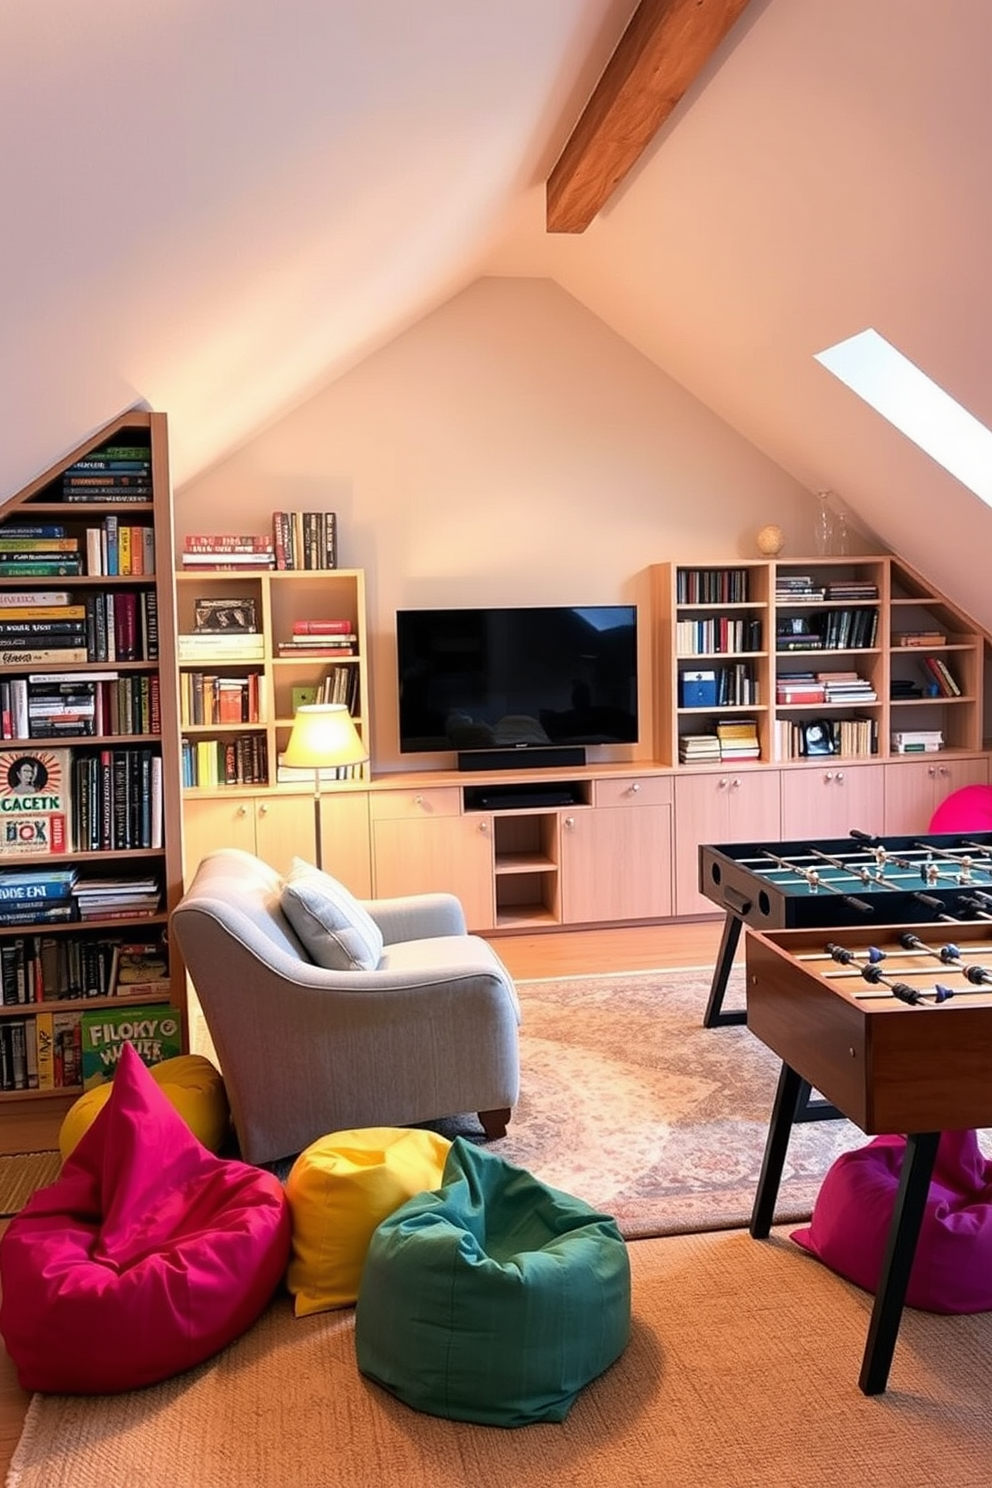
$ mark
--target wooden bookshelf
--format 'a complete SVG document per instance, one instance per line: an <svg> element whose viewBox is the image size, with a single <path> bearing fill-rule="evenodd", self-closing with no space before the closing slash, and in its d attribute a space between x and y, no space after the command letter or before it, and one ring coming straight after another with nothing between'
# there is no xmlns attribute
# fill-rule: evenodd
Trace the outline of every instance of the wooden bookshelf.
<svg viewBox="0 0 992 1488"><path fill-rule="evenodd" d="M113 419L13 496L0 511L0 539L25 526L62 529L80 555L80 572L45 575L0 570L0 610L48 608L42 605L4 606L4 595L62 592L72 613L85 612L85 660L75 651L37 656L42 646L7 652L2 730L4 758L33 758L51 751L68 757L67 839L54 851L42 842L29 850L0 848L0 869L22 887L29 874L58 867L76 871L72 919L0 923L0 950L8 970L0 1012L0 1039L12 1045L17 1024L35 1045L29 1068L38 1069L39 1014L73 1014L121 1007L125 997L135 1004L172 1004L182 1015L184 1048L187 1044L184 970L167 940L168 917L182 894L181 805L175 643L175 595L172 570L173 532L166 415L134 410ZM71 466L96 460L109 445L147 448L147 470L125 502L122 487L109 496L98 488L86 490L85 499L68 499ZM150 914L132 907L80 920L78 890L93 878L152 879L155 904ZM167 953L166 987L130 994L115 985L113 947L117 943L163 944ZM22 1087L20 1069L15 1069L18 1088L10 1090L10 1049L0 1102L5 1119L26 1118L43 1103L69 1104L82 1089L77 1079L45 1088ZM101 698L92 719L84 711L46 724L41 699L53 677L63 678L76 696ZM106 536L115 529L147 534L141 555L120 544L115 560L108 555ZM71 1056L58 1072L70 1077L77 1067ZM89 810L83 820L83 784L89 794ZM14 714L10 688L21 682ZM52 981L62 975L61 996Z"/></svg>

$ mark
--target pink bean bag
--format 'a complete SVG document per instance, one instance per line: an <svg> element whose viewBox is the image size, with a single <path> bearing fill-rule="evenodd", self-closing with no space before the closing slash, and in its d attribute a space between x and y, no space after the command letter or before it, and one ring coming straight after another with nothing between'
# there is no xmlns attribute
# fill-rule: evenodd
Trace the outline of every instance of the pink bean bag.
<svg viewBox="0 0 992 1488"><path fill-rule="evenodd" d="M267 1304L284 1276L291 1245L291 1213L280 1183L273 1175L238 1161L218 1159L197 1140L130 1045L124 1045L109 1100L66 1160L57 1182L35 1193L0 1240L0 1329L23 1389L60 1393L113 1393L158 1382L205 1360L248 1329Z"/></svg>
<svg viewBox="0 0 992 1488"><path fill-rule="evenodd" d="M992 786L976 784L960 788L944 799L937 807L929 823L929 832L934 834L992 830Z"/></svg>
<svg viewBox="0 0 992 1488"><path fill-rule="evenodd" d="M906 1296L909 1306L939 1313L968 1313L992 1310L992 1163L981 1154L975 1131L948 1131L941 1136ZM816 1199L810 1226L793 1232L791 1238L841 1276L872 1293L877 1289L907 1141L900 1135L882 1135L861 1148L841 1155L828 1170Z"/></svg>

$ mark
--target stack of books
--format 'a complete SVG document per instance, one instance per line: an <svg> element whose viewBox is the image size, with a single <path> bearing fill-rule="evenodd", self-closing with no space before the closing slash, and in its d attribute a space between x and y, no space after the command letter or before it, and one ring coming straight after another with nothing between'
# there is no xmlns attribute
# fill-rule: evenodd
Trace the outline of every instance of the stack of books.
<svg viewBox="0 0 992 1488"><path fill-rule="evenodd" d="M180 663L198 663L232 661L237 662L262 661L265 655L265 639L263 634L257 632L229 630L184 633L177 636L177 658Z"/></svg>
<svg viewBox="0 0 992 1488"><path fill-rule="evenodd" d="M721 761L720 739L716 734L704 733L702 734L686 734L679 737L679 757L680 763L694 764Z"/></svg>
<svg viewBox="0 0 992 1488"><path fill-rule="evenodd" d="M121 504L152 501L152 489L150 449L147 445L122 445L106 445L68 467L63 474L62 495L66 503L82 503L111 502Z"/></svg>
<svg viewBox="0 0 992 1488"><path fill-rule="evenodd" d="M39 590L0 592L0 657L4 666L19 666L51 661L72 663L88 660L86 605L72 603L68 590Z"/></svg>
<svg viewBox="0 0 992 1488"><path fill-rule="evenodd" d="M10 523L0 531L0 574L6 578L36 578L80 575L83 570L78 536L66 536L66 529L60 524L27 525Z"/></svg>
<svg viewBox="0 0 992 1488"><path fill-rule="evenodd" d="M822 681L811 671L779 673L776 679L776 703L781 706L796 705L825 702L826 689Z"/></svg>
<svg viewBox="0 0 992 1488"><path fill-rule="evenodd" d="M337 546L336 513L313 511L276 511L272 513L275 567L280 570L329 570L337 567Z"/></svg>
<svg viewBox="0 0 992 1488"><path fill-rule="evenodd" d="M78 918L83 921L113 918L141 918L156 914L161 900L161 889L153 876L140 878L117 877L77 879L72 890L78 913Z"/></svg>
<svg viewBox="0 0 992 1488"><path fill-rule="evenodd" d="M0 925L6 926L66 921L74 918L73 890L78 875L75 867L55 868L40 867L0 871ZM10 987L7 963L16 947L16 941L3 944L0 963L3 967L3 982L0 995L4 1004L29 1000L26 990L22 996L17 977Z"/></svg>
<svg viewBox="0 0 992 1488"><path fill-rule="evenodd" d="M328 619L300 620L293 622L291 638L278 642L277 649L279 657L345 657L354 656L358 638L349 619Z"/></svg>
<svg viewBox="0 0 992 1488"><path fill-rule="evenodd" d="M918 699L924 696L923 688L917 683L910 679L892 678L890 685L890 696L893 701L900 701Z"/></svg>
<svg viewBox="0 0 992 1488"><path fill-rule="evenodd" d="M241 572L270 570L276 567L273 539L266 535L192 534L183 538L182 566L184 570L227 570Z"/></svg>
<svg viewBox="0 0 992 1488"><path fill-rule="evenodd" d="M891 742L894 753L910 753L937 752L943 748L944 740L942 730L923 730L907 731L892 731Z"/></svg>
<svg viewBox="0 0 992 1488"><path fill-rule="evenodd" d="M947 643L946 633L935 629L924 630L920 629L902 632L892 638L901 647L928 647L941 646Z"/></svg>
<svg viewBox="0 0 992 1488"><path fill-rule="evenodd" d="M716 732L719 742L721 760L728 761L760 758L760 748L757 731L757 724L753 719L720 721L716 726Z"/></svg>
<svg viewBox="0 0 992 1488"><path fill-rule="evenodd" d="M842 704L849 703L860 704L877 700L877 693L871 681L862 677L855 671L833 671L816 673L817 679L824 685L825 703Z"/></svg>
<svg viewBox="0 0 992 1488"><path fill-rule="evenodd" d="M828 581L826 587L826 596L828 600L853 601L878 599L878 586L875 582L850 579Z"/></svg>
<svg viewBox="0 0 992 1488"><path fill-rule="evenodd" d="M814 583L812 575L791 575L777 574L775 581L775 598L778 604L798 604L823 601L826 596L825 588Z"/></svg>

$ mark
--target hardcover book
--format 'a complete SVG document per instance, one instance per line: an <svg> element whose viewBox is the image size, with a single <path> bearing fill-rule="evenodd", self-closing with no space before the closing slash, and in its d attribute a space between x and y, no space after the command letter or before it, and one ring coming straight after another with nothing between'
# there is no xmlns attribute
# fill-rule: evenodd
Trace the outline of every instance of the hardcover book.
<svg viewBox="0 0 992 1488"><path fill-rule="evenodd" d="M112 1081L124 1043L130 1043L147 1067L182 1054L181 1016L177 1008L167 1006L132 1006L83 1013L81 1020L82 1083L85 1090Z"/></svg>
<svg viewBox="0 0 992 1488"><path fill-rule="evenodd" d="M61 854L71 850L71 758L69 750L21 747L0 750L0 858L28 855Z"/></svg>

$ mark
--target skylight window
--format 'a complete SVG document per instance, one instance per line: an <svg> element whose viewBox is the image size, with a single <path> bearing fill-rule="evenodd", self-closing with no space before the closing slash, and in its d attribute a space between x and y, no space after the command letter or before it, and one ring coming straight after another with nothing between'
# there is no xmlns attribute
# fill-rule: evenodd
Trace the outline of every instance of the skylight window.
<svg viewBox="0 0 992 1488"><path fill-rule="evenodd" d="M814 358L988 505L992 506L992 432L875 330L867 329L821 352Z"/></svg>

